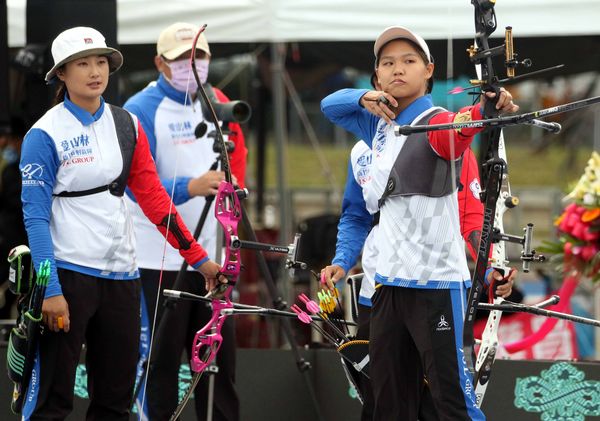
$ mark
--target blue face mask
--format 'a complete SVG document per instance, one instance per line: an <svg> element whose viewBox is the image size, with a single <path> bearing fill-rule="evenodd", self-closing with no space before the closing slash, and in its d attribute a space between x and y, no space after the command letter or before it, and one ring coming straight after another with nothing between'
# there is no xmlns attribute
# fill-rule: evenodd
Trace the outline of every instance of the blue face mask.
<svg viewBox="0 0 600 421"><path fill-rule="evenodd" d="M17 151L14 148L10 147L5 147L3 151L2 156L3 161L7 163L8 164L12 164L18 161L19 159L19 155Z"/></svg>

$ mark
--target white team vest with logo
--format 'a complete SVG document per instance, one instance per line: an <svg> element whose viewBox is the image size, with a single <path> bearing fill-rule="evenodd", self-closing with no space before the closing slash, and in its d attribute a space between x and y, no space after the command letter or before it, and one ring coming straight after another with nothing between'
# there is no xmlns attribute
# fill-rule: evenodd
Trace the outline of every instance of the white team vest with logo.
<svg viewBox="0 0 600 421"><path fill-rule="evenodd" d="M136 270L133 229L130 215L123 197L115 196L106 191L79 197L53 197L50 230L53 242L55 259L107 272L117 272L132 273ZM117 178L122 170L122 157L112 114L106 103L101 119L85 126L61 103L47 112L34 126L46 132L54 141L60 164L57 172L53 195L65 191L81 191L109 184Z"/></svg>
<svg viewBox="0 0 600 421"><path fill-rule="evenodd" d="M464 241L461 236L458 209L457 192L441 197L430 197L422 195L388 197L382 207L377 241L378 251L376 269L378 282L425 288L459 288L464 281L469 282L470 277L464 250ZM373 156L372 182L367 185L365 193L367 204L379 199L383 193L391 170L406 141L406 136L396 136L393 131L393 127L380 120L372 146ZM425 115L434 111L430 108L413 120L418 121Z"/></svg>

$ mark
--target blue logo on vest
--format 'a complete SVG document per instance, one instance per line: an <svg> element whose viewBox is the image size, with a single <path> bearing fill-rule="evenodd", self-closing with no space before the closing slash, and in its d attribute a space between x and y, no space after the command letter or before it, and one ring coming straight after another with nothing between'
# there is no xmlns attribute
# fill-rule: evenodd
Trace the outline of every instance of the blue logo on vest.
<svg viewBox="0 0 600 421"><path fill-rule="evenodd" d="M369 150L369 153L366 153L358 158L357 160L357 164L362 167L364 167L370 165L372 161L372 156Z"/></svg>
<svg viewBox="0 0 600 421"><path fill-rule="evenodd" d="M80 163L93 162L92 152L93 154L93 149L89 147L89 135L81 133L82 134L69 140L63 140L59 143L62 149L62 165L76 164Z"/></svg>
<svg viewBox="0 0 600 421"><path fill-rule="evenodd" d="M174 144L187 144L192 143L196 141L196 137L192 123L189 121L183 121L181 122L177 122L169 123L168 125Z"/></svg>

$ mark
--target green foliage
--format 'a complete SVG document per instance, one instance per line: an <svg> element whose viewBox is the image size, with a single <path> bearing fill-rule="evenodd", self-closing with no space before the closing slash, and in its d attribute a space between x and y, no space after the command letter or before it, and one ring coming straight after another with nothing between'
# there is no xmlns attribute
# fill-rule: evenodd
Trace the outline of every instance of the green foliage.
<svg viewBox="0 0 600 421"><path fill-rule="evenodd" d="M554 270L559 273L563 273L564 267L564 242L562 238L557 241L550 241L546 240L542 241L541 245L536 248L536 252L539 252L545 254L548 260L548 263L552 265Z"/></svg>

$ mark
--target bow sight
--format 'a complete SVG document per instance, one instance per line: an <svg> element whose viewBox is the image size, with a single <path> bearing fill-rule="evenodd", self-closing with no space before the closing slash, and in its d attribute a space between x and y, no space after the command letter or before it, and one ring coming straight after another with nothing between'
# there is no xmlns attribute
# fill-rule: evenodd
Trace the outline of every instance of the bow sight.
<svg viewBox="0 0 600 421"><path fill-rule="evenodd" d="M504 55L505 59L504 63L506 70L507 78L501 81L505 82L516 79L515 70L519 65L529 69L532 65L532 60L527 58L522 61L517 60L518 55L514 51L514 47L512 31L512 27L508 26L505 29L505 43L499 46L490 48L483 50L472 44L467 50L470 59L475 65L480 64L484 61L496 56ZM470 84L476 86L482 86L486 84L485 80L471 79ZM562 65L536 71L535 74L548 71L557 68L562 67ZM529 74L519 76L520 78L528 76ZM499 83L501 82L494 76L496 82ZM495 28L495 20L494 22L494 30Z"/></svg>

